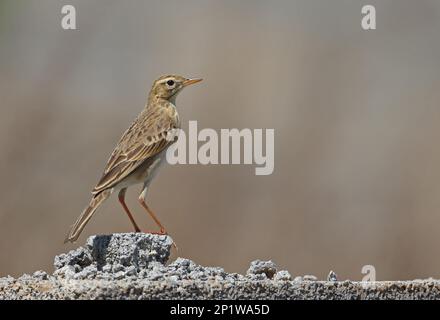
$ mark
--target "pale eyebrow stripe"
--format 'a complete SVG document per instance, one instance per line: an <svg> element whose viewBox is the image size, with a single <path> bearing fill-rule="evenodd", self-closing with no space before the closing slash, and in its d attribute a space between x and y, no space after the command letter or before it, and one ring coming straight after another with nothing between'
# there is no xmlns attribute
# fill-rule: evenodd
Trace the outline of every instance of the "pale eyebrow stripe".
<svg viewBox="0 0 440 320"><path fill-rule="evenodd" d="M172 77L168 77L170 78L166 78L159 81L159 83L164 83L170 80L174 80L173 79Z"/></svg>

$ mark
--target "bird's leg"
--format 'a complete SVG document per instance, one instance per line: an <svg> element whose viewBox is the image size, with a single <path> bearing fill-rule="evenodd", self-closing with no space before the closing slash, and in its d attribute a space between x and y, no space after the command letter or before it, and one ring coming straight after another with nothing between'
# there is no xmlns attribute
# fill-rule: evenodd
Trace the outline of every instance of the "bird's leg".
<svg viewBox="0 0 440 320"><path fill-rule="evenodd" d="M160 230L157 234L163 234L163 235L167 234L166 230L165 229L154 213L148 206L145 201L146 194L147 188L145 185L139 197L139 202L144 209L146 209L149 214L158 226L159 226Z"/></svg>
<svg viewBox="0 0 440 320"><path fill-rule="evenodd" d="M118 195L118 197L119 201L127 214L130 220L134 227L136 232L141 232L140 228L137 225L132 215L125 202L125 194L127 189L126 188L122 188L124 189L121 189Z"/></svg>
<svg viewBox="0 0 440 320"><path fill-rule="evenodd" d="M150 215L158 226L159 226L160 230L159 232L151 232L152 234L167 235L168 235L167 231L165 229L154 213L148 206L145 201L147 191L147 187L145 184L141 193L138 199L142 207L145 208ZM178 248L174 241L173 242L173 246L177 251L178 249Z"/></svg>
<svg viewBox="0 0 440 320"><path fill-rule="evenodd" d="M145 202L144 199L139 199L140 204L144 207L153 219L158 226L159 226L160 230L157 234L165 235L169 234L167 232L154 213L148 206Z"/></svg>

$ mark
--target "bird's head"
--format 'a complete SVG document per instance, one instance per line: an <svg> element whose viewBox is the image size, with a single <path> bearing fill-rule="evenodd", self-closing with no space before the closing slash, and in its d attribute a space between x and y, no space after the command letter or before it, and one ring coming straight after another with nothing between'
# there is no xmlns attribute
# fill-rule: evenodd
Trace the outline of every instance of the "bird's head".
<svg viewBox="0 0 440 320"><path fill-rule="evenodd" d="M150 92L149 98L150 102L153 99L163 99L168 100L174 102L175 98L180 91L187 86L199 82L203 79L191 79L176 75L167 75L161 77L155 81Z"/></svg>

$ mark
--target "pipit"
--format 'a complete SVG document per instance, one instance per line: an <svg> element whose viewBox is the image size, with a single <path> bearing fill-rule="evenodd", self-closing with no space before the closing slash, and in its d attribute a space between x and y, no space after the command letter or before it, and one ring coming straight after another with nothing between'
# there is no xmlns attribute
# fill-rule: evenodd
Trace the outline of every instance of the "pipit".
<svg viewBox="0 0 440 320"><path fill-rule="evenodd" d="M100 180L92 192L92 198L90 202L72 226L64 242L75 242L87 223L100 205L114 192L118 192L119 201L134 227L136 232L141 232L125 202L125 194L128 187L140 183L144 183L139 197L139 202L152 218L161 230L156 234L167 234L166 230L153 212L146 203L145 199L147 194L148 187L157 173L159 168L166 158L166 151L177 139L176 133L180 127L180 120L175 105L176 97L181 90L187 86L198 82L203 79L190 79L175 75L169 75L161 77L155 81L149 94L146 106L122 136L111 155Z"/></svg>

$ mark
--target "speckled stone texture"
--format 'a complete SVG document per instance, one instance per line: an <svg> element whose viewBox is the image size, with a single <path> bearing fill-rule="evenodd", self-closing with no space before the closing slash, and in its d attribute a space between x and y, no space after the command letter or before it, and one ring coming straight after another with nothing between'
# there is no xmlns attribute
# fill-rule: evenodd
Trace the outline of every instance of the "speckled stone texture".
<svg viewBox="0 0 440 320"><path fill-rule="evenodd" d="M363 282L339 281L336 273L330 271L327 281L317 281L316 277L309 275L292 277L288 271L278 269L274 262L256 260L251 263L246 275L227 273L220 267L203 267L188 259L179 258L167 265L173 241L171 237L138 233L129 233L100 236L93 236L88 239L85 246L55 257L54 274L38 271L31 275L26 274L16 279L8 276L0 279L0 299L440 299L440 281L432 279L411 281Z"/></svg>
<svg viewBox="0 0 440 320"><path fill-rule="evenodd" d="M171 238L167 236L163 236L139 233L129 233L127 234L119 234L96 236L89 237L84 247L80 247L67 253L56 256L54 262L55 271L53 276L69 279L99 279L116 280L131 277L145 278L156 267L163 267L169 259L171 247L173 243Z"/></svg>

